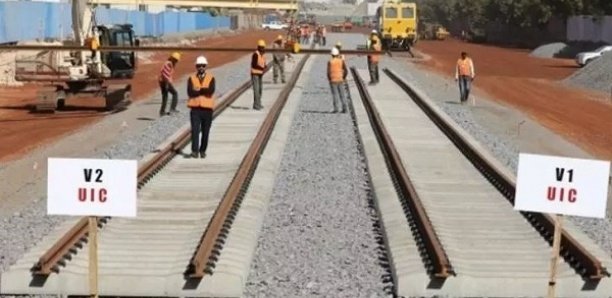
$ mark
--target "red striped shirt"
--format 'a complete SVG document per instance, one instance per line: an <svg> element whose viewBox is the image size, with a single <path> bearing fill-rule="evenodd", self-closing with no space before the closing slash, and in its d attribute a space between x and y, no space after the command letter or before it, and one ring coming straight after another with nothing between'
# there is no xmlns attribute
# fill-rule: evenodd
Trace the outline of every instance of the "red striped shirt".
<svg viewBox="0 0 612 298"><path fill-rule="evenodd" d="M166 61L166 62L161 69L161 77L165 79L165 81L171 82L172 81L173 67L172 62L168 61Z"/></svg>

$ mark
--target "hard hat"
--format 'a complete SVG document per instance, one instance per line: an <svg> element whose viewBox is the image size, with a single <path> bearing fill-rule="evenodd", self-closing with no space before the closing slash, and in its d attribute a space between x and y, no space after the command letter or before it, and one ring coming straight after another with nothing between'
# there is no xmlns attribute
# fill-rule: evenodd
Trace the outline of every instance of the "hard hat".
<svg viewBox="0 0 612 298"><path fill-rule="evenodd" d="M199 65L208 65L208 63L207 59L203 56L200 56L196 58L196 63L194 64Z"/></svg>
<svg viewBox="0 0 612 298"><path fill-rule="evenodd" d="M338 48L334 47L333 47L331 51L331 55L334 56L335 56L339 55L339 51Z"/></svg>
<svg viewBox="0 0 612 298"><path fill-rule="evenodd" d="M278 35L277 38L277 40L282 40L283 38L283 36L282 35Z"/></svg>
<svg viewBox="0 0 612 298"><path fill-rule="evenodd" d="M373 29L371 33L372 34L377 34L377 30Z"/></svg>
<svg viewBox="0 0 612 298"><path fill-rule="evenodd" d="M181 54L177 52L173 52L175 53L172 53L170 57L173 58L178 61L181 59Z"/></svg>
<svg viewBox="0 0 612 298"><path fill-rule="evenodd" d="M342 46L342 44L339 40L336 44L336 46Z"/></svg>
<svg viewBox="0 0 612 298"><path fill-rule="evenodd" d="M257 45L259 47L265 47L266 45L264 40L263 39L259 39L261 40L258 40Z"/></svg>

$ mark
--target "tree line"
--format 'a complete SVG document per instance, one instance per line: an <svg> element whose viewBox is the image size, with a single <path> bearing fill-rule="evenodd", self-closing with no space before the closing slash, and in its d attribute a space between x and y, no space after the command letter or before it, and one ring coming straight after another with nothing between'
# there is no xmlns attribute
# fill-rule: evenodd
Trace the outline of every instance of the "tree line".
<svg viewBox="0 0 612 298"><path fill-rule="evenodd" d="M461 27L463 30L475 32L483 30L487 24L494 23L519 29L536 28L544 28L553 17L560 18L564 20L569 16L576 15L589 15L600 16L612 14L612 0L417 0L421 19L425 21L436 22L448 27L452 25Z"/></svg>

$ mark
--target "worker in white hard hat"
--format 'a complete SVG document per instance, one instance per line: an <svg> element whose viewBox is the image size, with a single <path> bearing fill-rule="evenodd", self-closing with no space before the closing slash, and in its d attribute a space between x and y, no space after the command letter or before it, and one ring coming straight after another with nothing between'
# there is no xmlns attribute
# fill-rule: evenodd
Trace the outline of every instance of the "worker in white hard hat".
<svg viewBox="0 0 612 298"><path fill-rule="evenodd" d="M178 112L176 109L178 101L178 94L173 84L173 75L176 64L181 60L181 54L177 52L173 52L169 57L162 67L158 79L162 97L161 107L159 113L160 117L172 113ZM170 108L170 112L166 113L165 110L167 102L169 92L172 96L172 100Z"/></svg>
<svg viewBox="0 0 612 298"><path fill-rule="evenodd" d="M251 61L251 76L254 98L253 109L258 110L264 109L261 103L262 90L263 86L262 82L264 73L266 69L265 49L266 45L265 41L261 38L257 43L257 50L253 53Z"/></svg>
<svg viewBox="0 0 612 298"><path fill-rule="evenodd" d="M332 57L328 63L327 70L327 74L330 85L332 95L333 99L333 113L338 113L338 106L341 105L342 107L342 113L346 113L346 104L344 92L344 83L348 74L348 71L344 60L339 57L340 53L337 47L333 47L331 51L331 55Z"/></svg>
<svg viewBox="0 0 612 298"><path fill-rule="evenodd" d="M374 38L378 38L378 34L377 30L373 29L368 37L366 41L366 48L368 49L372 47L372 41Z"/></svg>
<svg viewBox="0 0 612 298"><path fill-rule="evenodd" d="M282 84L286 82L285 77L285 72L284 65L286 54L282 52L273 52L273 80L275 84L278 82L279 73L280 75ZM273 44L273 49L279 50L284 49L284 41L282 35L278 35L276 39Z"/></svg>
<svg viewBox="0 0 612 298"><path fill-rule="evenodd" d="M187 92L189 99L186 105L190 108L191 136L192 145L190 157L195 158L205 158L209 135L213 117L213 112L215 105L215 100L214 96L215 88L215 80L214 76L206 71L208 64L207 59L203 56L198 56L195 63L197 72L188 79Z"/></svg>

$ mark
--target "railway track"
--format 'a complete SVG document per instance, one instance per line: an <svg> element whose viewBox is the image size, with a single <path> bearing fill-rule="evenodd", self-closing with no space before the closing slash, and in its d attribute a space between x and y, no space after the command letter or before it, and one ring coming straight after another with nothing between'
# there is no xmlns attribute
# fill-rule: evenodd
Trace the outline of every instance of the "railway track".
<svg viewBox="0 0 612 298"><path fill-rule="evenodd" d="M190 134L188 126L179 131L153 153L140 162L138 174L139 196L138 217L134 219L104 218L99 219L99 284L100 296L152 296L241 297L257 238L254 227L261 223L274 178L275 168L279 163L290 121L297 105L297 99L287 102L310 56L303 54L301 60L287 69L290 76L287 84L272 86L264 92L263 103L266 108L263 112L251 111L252 95L249 82L244 83L219 103L215 110L207 159L184 159L181 150L189 144ZM2 274L1 294L47 294L88 295L87 258L87 217L68 221L44 239L6 272ZM253 177L255 170L264 172ZM274 129L279 120L283 125Z"/></svg>
<svg viewBox="0 0 612 298"><path fill-rule="evenodd" d="M456 297L542 297L547 290L554 223L548 215L515 212L512 206L516 179L467 134L428 100L424 94L391 70L385 69L379 84L367 87L361 77L367 73L352 67L351 71L356 83L351 94L360 94L362 102L353 102L356 122L359 128L386 238L386 243L391 261L396 294L406 297L440 295ZM612 283L606 268L612 267L612 259L591 240L570 224L563 232L562 253L564 260L558 268L557 293L561 297L611 297Z"/></svg>

